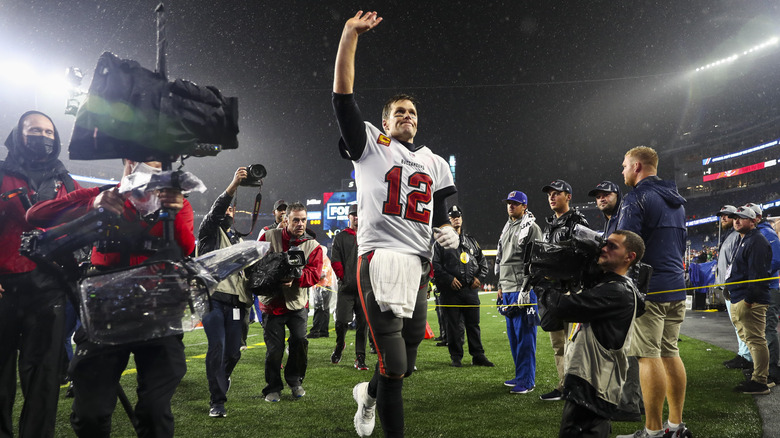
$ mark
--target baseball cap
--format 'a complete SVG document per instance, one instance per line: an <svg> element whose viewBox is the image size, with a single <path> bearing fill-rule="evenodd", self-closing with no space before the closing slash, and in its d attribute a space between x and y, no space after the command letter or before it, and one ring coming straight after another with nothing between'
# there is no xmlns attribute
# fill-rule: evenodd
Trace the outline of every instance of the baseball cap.
<svg viewBox="0 0 780 438"><path fill-rule="evenodd" d="M517 202L521 204L527 204L527 195L520 191L513 191L508 194L506 199L504 200L507 201L513 201Z"/></svg>
<svg viewBox="0 0 780 438"><path fill-rule="evenodd" d="M563 180L558 179L543 187L542 191L546 193L553 190L565 192L572 194L572 189L569 183Z"/></svg>
<svg viewBox="0 0 780 438"><path fill-rule="evenodd" d="M282 199L278 199L274 204L273 210L286 209L287 207L287 202Z"/></svg>
<svg viewBox="0 0 780 438"><path fill-rule="evenodd" d="M352 204L349 206L348 215L357 215L357 210L358 212L357 205L358 204Z"/></svg>
<svg viewBox="0 0 780 438"><path fill-rule="evenodd" d="M462 215L462 210L456 205L454 205L449 208L448 213L449 217L461 217Z"/></svg>
<svg viewBox="0 0 780 438"><path fill-rule="evenodd" d="M736 212L730 214L729 217L747 218L751 219L755 219L756 217L755 211L751 208L746 206L741 206L736 209Z"/></svg>
<svg viewBox="0 0 780 438"><path fill-rule="evenodd" d="M619 193L619 187L614 183L606 180L601 182L592 190L588 192L588 197L595 197L598 192L610 192Z"/></svg>
<svg viewBox="0 0 780 438"><path fill-rule="evenodd" d="M730 205L723 205L717 215L718 216L728 216L736 212L737 210L736 206Z"/></svg>
<svg viewBox="0 0 780 438"><path fill-rule="evenodd" d="M750 208L755 212L756 216L763 216L763 210L760 204L750 203L749 203L744 206Z"/></svg>

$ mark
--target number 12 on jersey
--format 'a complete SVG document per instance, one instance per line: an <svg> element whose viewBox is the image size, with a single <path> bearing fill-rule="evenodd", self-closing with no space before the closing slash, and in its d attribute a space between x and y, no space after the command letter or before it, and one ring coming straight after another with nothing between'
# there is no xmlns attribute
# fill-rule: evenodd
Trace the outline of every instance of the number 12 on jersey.
<svg viewBox="0 0 780 438"><path fill-rule="evenodd" d="M401 216L407 220L423 223L427 225L430 221L431 210L424 207L424 205L430 203L432 198L431 187L433 182L431 177L425 173L419 172L412 173L405 182L411 189L407 195L405 200L401 200L401 190L403 178L401 166L394 166L385 174L385 180L388 184L388 196L386 200L383 204L383 214L395 216Z"/></svg>

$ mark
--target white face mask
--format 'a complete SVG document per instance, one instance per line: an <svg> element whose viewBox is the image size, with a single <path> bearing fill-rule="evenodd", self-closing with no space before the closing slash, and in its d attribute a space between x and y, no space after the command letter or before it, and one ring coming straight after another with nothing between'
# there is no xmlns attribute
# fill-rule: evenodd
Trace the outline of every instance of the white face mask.
<svg viewBox="0 0 780 438"><path fill-rule="evenodd" d="M162 169L154 167L142 162L138 162L140 163L135 163L131 173L139 173L154 174L158 174L162 172Z"/></svg>

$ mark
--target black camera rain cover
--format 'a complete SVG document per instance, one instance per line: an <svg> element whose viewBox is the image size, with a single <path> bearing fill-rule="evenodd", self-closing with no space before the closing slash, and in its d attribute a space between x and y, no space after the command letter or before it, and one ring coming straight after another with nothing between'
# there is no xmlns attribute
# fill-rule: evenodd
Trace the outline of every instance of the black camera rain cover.
<svg viewBox="0 0 780 438"><path fill-rule="evenodd" d="M215 144L221 145L223 149L234 149L238 147L238 103L236 97L224 97L215 87L205 87L180 79L170 82L162 75L144 68L136 61L122 59L109 52L105 52L99 58L86 100L78 110L69 148L69 159L87 160L127 158L137 161L150 161L193 152L198 143Z"/></svg>
<svg viewBox="0 0 780 438"><path fill-rule="evenodd" d="M554 244L539 241L533 243L530 258L530 275L535 279L539 279L547 277L559 280L567 280L580 278L587 259L583 256L577 253L570 242Z"/></svg>

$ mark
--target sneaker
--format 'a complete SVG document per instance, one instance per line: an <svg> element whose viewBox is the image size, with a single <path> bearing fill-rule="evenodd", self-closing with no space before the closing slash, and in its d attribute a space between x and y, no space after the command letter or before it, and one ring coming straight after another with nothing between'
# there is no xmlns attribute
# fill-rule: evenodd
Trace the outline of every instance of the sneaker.
<svg viewBox="0 0 780 438"><path fill-rule="evenodd" d="M745 394L760 395L766 395L770 393L770 389L766 384L762 384L753 380L748 380L736 386L735 389L737 392L741 392Z"/></svg>
<svg viewBox="0 0 780 438"><path fill-rule="evenodd" d="M341 359L344 346L342 344L341 346L337 346L334 350L331 356L331 363L333 364L337 364L339 363Z"/></svg>
<svg viewBox="0 0 780 438"><path fill-rule="evenodd" d="M354 367L359 370L367 370L369 369L367 365L365 363L365 357L362 355L358 355L354 363Z"/></svg>
<svg viewBox="0 0 780 438"><path fill-rule="evenodd" d="M519 385L515 385L510 391L510 394L523 394L531 392L534 390L534 387L528 388L524 387L526 386L521 385L517 384Z"/></svg>
<svg viewBox="0 0 780 438"><path fill-rule="evenodd" d="M370 354L377 354L377 351L374 345L372 344L370 347Z"/></svg>
<svg viewBox="0 0 780 438"><path fill-rule="evenodd" d="M484 356L480 356L472 358L472 364L476 366L493 367L495 367L495 364L490 361Z"/></svg>
<svg viewBox="0 0 780 438"><path fill-rule="evenodd" d="M455 367L459 368L462 367L462 363L460 359L452 359L450 365L451 367Z"/></svg>
<svg viewBox="0 0 780 438"><path fill-rule="evenodd" d="M368 394L368 382L363 382L356 385L353 389L353 398L356 402L358 406L357 412L354 417L354 426L359 437L366 437L372 434L375 424L375 415L376 399L372 397Z"/></svg>
<svg viewBox="0 0 780 438"><path fill-rule="evenodd" d="M223 404L214 404L216 405L212 405L209 411L209 416L213 418L222 418L226 417L226 410Z"/></svg>
<svg viewBox="0 0 780 438"><path fill-rule="evenodd" d="M637 431L633 434L627 435L619 435L615 437L617 438L662 438L663 436L663 430L657 435L649 435L644 427L642 429Z"/></svg>
<svg viewBox="0 0 780 438"><path fill-rule="evenodd" d="M295 398L299 398L303 397L306 393L304 389L300 385L298 386L290 387L292 394Z"/></svg>
<svg viewBox="0 0 780 438"><path fill-rule="evenodd" d="M267 394L265 397L265 401L270 402L279 402L280 400L280 396L279 392L274 392Z"/></svg>
<svg viewBox="0 0 780 438"><path fill-rule="evenodd" d="M435 346L440 347L444 347L448 346L448 345L447 341L440 341L435 344Z"/></svg>
<svg viewBox="0 0 780 438"><path fill-rule="evenodd" d="M563 396L563 394L558 389L554 389L553 391L547 393L540 396L540 399L546 401L557 401L562 400Z"/></svg>
<svg viewBox="0 0 780 438"><path fill-rule="evenodd" d="M74 394L73 383L71 380L67 389L64 396L66 398L74 398Z"/></svg>
<svg viewBox="0 0 780 438"><path fill-rule="evenodd" d="M722 362L726 368L733 369L752 368L752 362L748 361L743 357L738 355L730 360Z"/></svg>
<svg viewBox="0 0 780 438"><path fill-rule="evenodd" d="M672 430L669 426L668 419L663 425L663 438L678 438L691 437L692 435L687 427L684 423L680 423L676 429Z"/></svg>
<svg viewBox="0 0 780 438"><path fill-rule="evenodd" d="M517 385L517 383L516 379L512 379L504 382L504 385L508 387L513 387Z"/></svg>

